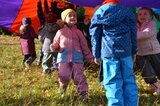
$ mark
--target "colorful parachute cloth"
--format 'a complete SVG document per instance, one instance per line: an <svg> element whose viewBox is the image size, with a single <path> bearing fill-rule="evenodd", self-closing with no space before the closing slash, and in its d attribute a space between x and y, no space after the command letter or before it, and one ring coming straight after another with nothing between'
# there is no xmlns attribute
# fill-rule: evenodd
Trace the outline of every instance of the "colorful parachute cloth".
<svg viewBox="0 0 160 106"><path fill-rule="evenodd" d="M0 0L0 27L7 29L13 32L18 33L19 28L21 24L21 21L23 17L31 17L32 19L32 24L34 27L36 31L36 33L38 29L37 29L39 25L39 21L37 15L37 4L38 0Z"/></svg>
<svg viewBox="0 0 160 106"><path fill-rule="evenodd" d="M38 28L40 25L40 23L37 14L37 2L40 0L0 0L0 27L7 29L13 32L18 33L19 28L21 24L21 21L23 17L31 17L32 21L32 25L33 25L36 31L37 32L38 32ZM127 5L125 6L135 7L144 6L148 7L159 8L160 10L160 0L121 0L121 3ZM95 7L96 5L100 5L103 1L104 0L65 0L74 3L80 6L84 6ZM48 0L48 2L55 1L53 0ZM45 0L41 0L42 2Z"/></svg>
<svg viewBox="0 0 160 106"><path fill-rule="evenodd" d="M123 4L130 7L142 7L143 5L143 7L160 8L160 0L120 0L122 4ZM94 7L98 5L101 5L104 0L68 0L68 1L76 4L81 6L85 6Z"/></svg>

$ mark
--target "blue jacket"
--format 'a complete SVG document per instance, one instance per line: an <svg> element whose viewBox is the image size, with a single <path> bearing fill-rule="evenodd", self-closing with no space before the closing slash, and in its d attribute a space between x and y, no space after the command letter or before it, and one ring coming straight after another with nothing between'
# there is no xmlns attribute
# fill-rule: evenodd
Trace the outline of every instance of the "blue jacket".
<svg viewBox="0 0 160 106"><path fill-rule="evenodd" d="M91 39L93 54L95 58L106 57L113 57L118 58L130 56L137 53L137 36L136 23L136 19L134 13L132 13L130 9L122 6L123 5L118 4L116 5L114 4L110 5L104 4L106 5L103 5L95 12L93 18L92 16L90 30Z"/></svg>

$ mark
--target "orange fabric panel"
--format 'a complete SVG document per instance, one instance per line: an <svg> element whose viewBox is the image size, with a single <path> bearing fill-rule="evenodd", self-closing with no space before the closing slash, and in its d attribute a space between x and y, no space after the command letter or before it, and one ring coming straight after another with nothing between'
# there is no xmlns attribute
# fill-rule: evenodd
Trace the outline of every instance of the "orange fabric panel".
<svg viewBox="0 0 160 106"><path fill-rule="evenodd" d="M12 25L11 26L10 31L14 32L18 34L19 34L19 28L22 22L22 19L25 17L30 17L32 20L32 25L34 28L36 32L37 33L38 33L38 29L40 25L40 24L37 14L37 2L40 0L24 0L18 14L17 15L17 16L14 21ZM89 15L90 19L92 17L93 13L93 8L88 7L84 7L86 11L85 10L85 15ZM50 3L55 0L46 0L48 1L48 5L50 8ZM44 9L44 0L41 0L42 4L42 8Z"/></svg>
<svg viewBox="0 0 160 106"><path fill-rule="evenodd" d="M94 11L94 8L88 7L84 7L85 9L85 15L89 15L90 20L91 19L94 13L93 9Z"/></svg>
<svg viewBox="0 0 160 106"><path fill-rule="evenodd" d="M22 22L22 19L25 17L31 17L32 21L32 25L34 28L37 34L38 32L38 28L40 25L40 24L37 14L37 4L38 0L24 0L24 1L21 8L20 9L20 10L10 29L12 32L19 33L19 28Z"/></svg>

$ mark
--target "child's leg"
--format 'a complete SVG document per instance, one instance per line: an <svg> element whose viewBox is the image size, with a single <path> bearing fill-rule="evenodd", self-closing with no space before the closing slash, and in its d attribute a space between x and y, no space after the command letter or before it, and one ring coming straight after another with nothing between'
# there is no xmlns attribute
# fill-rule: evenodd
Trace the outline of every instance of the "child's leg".
<svg viewBox="0 0 160 106"><path fill-rule="evenodd" d="M25 55L24 62L24 64L27 70L28 69L30 68L30 62L31 54L27 54L29 55Z"/></svg>
<svg viewBox="0 0 160 106"><path fill-rule="evenodd" d="M23 63L24 65L26 61L29 57L29 55L24 55Z"/></svg>
<svg viewBox="0 0 160 106"><path fill-rule="evenodd" d="M54 52L53 55L53 63L52 61L53 66L53 70L57 69L58 68L58 64L56 63L57 57L57 53Z"/></svg>
<svg viewBox="0 0 160 106"><path fill-rule="evenodd" d="M30 58L28 60L30 65L33 63L36 58L36 53L32 53L34 54L31 54Z"/></svg>
<svg viewBox="0 0 160 106"><path fill-rule="evenodd" d="M160 94L160 88L158 82L159 81L156 82L151 84L152 90L153 88L155 92L153 94L155 95Z"/></svg>
<svg viewBox="0 0 160 106"><path fill-rule="evenodd" d="M70 63L62 62L64 63L59 63L58 69L59 67L58 75L58 79L59 77L58 81L59 79L60 89L63 89L65 91L71 78L72 74L72 72L71 63Z"/></svg>
<svg viewBox="0 0 160 106"><path fill-rule="evenodd" d="M83 72L84 72L83 68L83 64L79 63L74 63L73 62L72 67L73 72L72 77L74 81L75 85L77 85L77 92L81 95L87 94L88 90L88 85L86 79L86 78Z"/></svg>
<svg viewBox="0 0 160 106"><path fill-rule="evenodd" d="M123 88L122 90L123 87L123 81L121 72L120 67L120 61L116 59L112 58L104 58L103 61L103 85L106 91L106 96L108 100L108 106L124 106Z"/></svg>
<svg viewBox="0 0 160 106"><path fill-rule="evenodd" d="M26 64L31 65L32 63L36 58L36 53L32 53L34 54L29 54L27 60L25 62Z"/></svg>
<svg viewBox="0 0 160 106"><path fill-rule="evenodd" d="M38 60L37 61L37 65L41 65L43 57L43 55L42 46L39 51Z"/></svg>
<svg viewBox="0 0 160 106"><path fill-rule="evenodd" d="M121 59L121 67L123 82L123 88L124 102L124 106L138 106L138 88L136 82L135 76L133 72L133 61L131 56L124 58Z"/></svg>
<svg viewBox="0 0 160 106"><path fill-rule="evenodd" d="M150 58L151 65L152 65L156 76L157 76L159 80L160 78L160 52L159 54L151 55Z"/></svg>
<svg viewBox="0 0 160 106"><path fill-rule="evenodd" d="M51 71L51 67L53 59L53 54L51 53L44 53L42 64L43 72L44 74L48 74L46 73L50 74L52 70Z"/></svg>
<svg viewBox="0 0 160 106"><path fill-rule="evenodd" d="M142 73L142 76L147 84L151 84L157 82L157 80L155 72L150 61L149 60L150 57L148 56L137 56L137 63Z"/></svg>
<svg viewBox="0 0 160 106"><path fill-rule="evenodd" d="M138 56L137 61L142 72L142 75L146 83L151 85L152 89L156 92L153 94L158 93L159 93L159 89L156 76L155 70L159 70L160 69L158 60L160 59L155 55L151 56L147 56L143 57L144 56Z"/></svg>

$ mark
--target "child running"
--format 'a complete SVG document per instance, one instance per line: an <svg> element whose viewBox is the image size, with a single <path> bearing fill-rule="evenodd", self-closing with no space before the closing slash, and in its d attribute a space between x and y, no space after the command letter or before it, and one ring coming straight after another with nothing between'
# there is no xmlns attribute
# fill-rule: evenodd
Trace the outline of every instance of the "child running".
<svg viewBox="0 0 160 106"><path fill-rule="evenodd" d="M77 22L77 18L76 13L74 10L70 9L65 9L61 14L61 18L64 23L65 23L64 27L57 32L53 42L53 44L51 44L51 48L56 51L58 51L57 62L58 64L59 62L58 70L59 68L59 75L58 73L60 87L60 91L63 97L70 80L73 79L74 83L77 87L77 92L78 92L80 96L80 100L86 100L87 98L88 86L85 75L84 76L83 69L83 60L85 59L91 62L92 60L93 62L93 57L91 52L89 48L88 47L87 42L84 36L80 30L76 27Z"/></svg>
<svg viewBox="0 0 160 106"><path fill-rule="evenodd" d="M149 8L143 7L139 9L138 14L137 32L138 46L138 52L136 58L136 62L140 69L142 73L142 75L146 83L152 85L150 86L154 89L154 93L152 94L156 95L160 93L160 88L158 84L158 77L160 80L160 45L156 37L157 34L156 29L156 24L153 19L154 12Z"/></svg>
<svg viewBox="0 0 160 106"><path fill-rule="evenodd" d="M25 65L26 69L29 69L32 63L36 58L36 54L35 47L34 39L38 37L38 36L35 32L33 27L31 25L31 18L27 17L26 17L22 19L22 25L21 25L19 30L21 35L20 38L21 47L23 55L24 55L23 64Z"/></svg>
<svg viewBox="0 0 160 106"><path fill-rule="evenodd" d="M56 23L57 21L57 15L52 12L49 12L46 17L46 21L44 25L44 28L40 31L40 35L43 36L41 40L42 42L43 40L42 51L44 56L43 57L42 62L43 74L51 74L52 71L57 68L56 65L57 52L54 52L50 50L50 44L52 43L56 33L61 27Z"/></svg>

